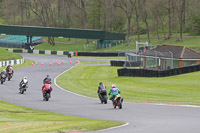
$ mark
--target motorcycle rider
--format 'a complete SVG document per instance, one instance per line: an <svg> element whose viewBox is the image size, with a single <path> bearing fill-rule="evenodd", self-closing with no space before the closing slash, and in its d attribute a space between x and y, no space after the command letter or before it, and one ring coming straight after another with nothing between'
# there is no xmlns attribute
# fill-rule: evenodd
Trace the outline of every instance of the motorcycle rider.
<svg viewBox="0 0 200 133"><path fill-rule="evenodd" d="M50 90L50 98L51 96L51 92L53 89L50 84L46 83L45 83L42 88L43 98L44 96L45 90L46 92L49 88ZM45 100L45 99L44 98L44 100Z"/></svg>
<svg viewBox="0 0 200 133"><path fill-rule="evenodd" d="M12 69L12 75L14 72L11 65L9 64L6 69L7 74L9 71L9 69Z"/></svg>
<svg viewBox="0 0 200 133"><path fill-rule="evenodd" d="M5 69L1 72L0 77L1 79L2 75L6 75L6 70Z"/></svg>
<svg viewBox="0 0 200 133"><path fill-rule="evenodd" d="M51 83L51 79L49 75L46 76L48 77L45 77L44 81L43 79L43 84L47 84L45 83L50 84Z"/></svg>
<svg viewBox="0 0 200 133"><path fill-rule="evenodd" d="M112 96L108 99L113 100L114 98L114 97L120 93L122 92L117 88L116 89L116 85L114 84L112 84L112 87L109 92L108 95L111 95L112 92Z"/></svg>
<svg viewBox="0 0 200 133"><path fill-rule="evenodd" d="M12 69L12 66L9 64L6 69L6 71L7 73L10 68Z"/></svg>
<svg viewBox="0 0 200 133"><path fill-rule="evenodd" d="M22 87L24 83L25 84L28 85L28 81L26 76L24 76L24 77L19 84L19 88L20 86L19 91ZM26 89L25 90L26 92Z"/></svg>
<svg viewBox="0 0 200 133"><path fill-rule="evenodd" d="M6 70L4 69L1 73L0 75L2 75L6 74Z"/></svg>
<svg viewBox="0 0 200 133"><path fill-rule="evenodd" d="M101 81L99 84L97 93L100 94L100 92L104 89L106 89L106 87Z"/></svg>

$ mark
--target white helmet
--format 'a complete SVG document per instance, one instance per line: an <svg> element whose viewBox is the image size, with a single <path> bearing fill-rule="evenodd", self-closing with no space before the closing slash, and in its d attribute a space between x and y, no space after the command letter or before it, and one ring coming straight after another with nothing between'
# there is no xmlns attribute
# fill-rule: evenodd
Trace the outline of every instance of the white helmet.
<svg viewBox="0 0 200 133"><path fill-rule="evenodd" d="M112 84L112 88L115 88L117 86L114 84Z"/></svg>
<svg viewBox="0 0 200 133"><path fill-rule="evenodd" d="M4 72L7 70L3 69L3 73Z"/></svg>
<svg viewBox="0 0 200 133"><path fill-rule="evenodd" d="M26 75L25 77L24 75L24 79L27 79Z"/></svg>

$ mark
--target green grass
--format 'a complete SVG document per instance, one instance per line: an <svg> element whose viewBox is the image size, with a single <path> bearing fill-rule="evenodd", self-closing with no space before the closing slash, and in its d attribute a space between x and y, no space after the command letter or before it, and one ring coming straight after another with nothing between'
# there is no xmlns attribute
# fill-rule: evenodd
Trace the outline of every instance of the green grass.
<svg viewBox="0 0 200 133"><path fill-rule="evenodd" d="M52 113L45 111L43 111L35 110L19 106L7 103L7 102L0 101L0 132L5 133L31 133L52 132L62 132L83 131L92 131L106 128L116 126L123 124L123 122L111 121L94 120L85 118L81 118L77 117L58 114Z"/></svg>
<svg viewBox="0 0 200 133"><path fill-rule="evenodd" d="M55 38L55 40L59 41L63 41L68 43L70 44L66 44L56 43L55 47L47 43L44 43L35 47L35 49L46 50L53 50L72 51L81 51L100 52L114 52L128 50L135 50L136 47L135 42L136 42L135 40L133 41L134 36L132 36L131 39L130 46L126 46L127 44L128 43L119 44L116 46L109 48L100 49L96 49L96 44L93 44L92 41L94 40L89 40L91 43L86 46L84 46L84 45L86 41L85 39L77 39L77 42L75 42L75 39L70 39L72 40L68 41L68 38ZM188 33L187 35L185 32L183 41L177 41L177 36L176 34L172 35L171 39L167 40L161 38L159 41L156 37L156 36L151 34L151 42L150 44L155 46L156 48L156 45L164 45L162 44L177 45L186 46L194 50L200 51L200 46L199 48L200 42L200 38L198 37L196 37L188 38ZM146 37L147 39L146 35L141 35L141 42L145 42L147 41ZM142 45L141 46L142 48Z"/></svg>
<svg viewBox="0 0 200 133"><path fill-rule="evenodd" d="M97 97L96 93L99 82L103 82L107 87L108 90L114 82L117 86L122 92L122 97L124 97L125 101L142 103L143 102L169 103L176 104L181 104L200 105L200 83L199 85L200 77L200 72L196 72L175 76L160 78L153 78L131 77L117 77L117 70L121 67L101 66L77 66L65 73L58 77L57 82L59 86L70 91L91 97Z"/></svg>
<svg viewBox="0 0 200 133"><path fill-rule="evenodd" d="M8 60L21 59L22 57L22 56L16 53L9 52L3 48L0 48L0 61Z"/></svg>

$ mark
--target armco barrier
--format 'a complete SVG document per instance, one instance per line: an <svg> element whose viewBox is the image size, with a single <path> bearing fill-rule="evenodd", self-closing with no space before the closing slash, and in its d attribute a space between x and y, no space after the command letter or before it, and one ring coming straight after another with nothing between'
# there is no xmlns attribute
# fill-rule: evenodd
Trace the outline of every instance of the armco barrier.
<svg viewBox="0 0 200 133"><path fill-rule="evenodd" d="M78 56L100 56L104 57L113 56L118 56L118 53L116 52L78 52Z"/></svg>
<svg viewBox="0 0 200 133"><path fill-rule="evenodd" d="M116 60L111 60L110 62L111 66L122 66L123 67L125 63L126 68L127 67L138 67L144 65L142 64L143 62L138 61L136 62L132 62L122 61L118 60L120 61Z"/></svg>
<svg viewBox="0 0 200 133"><path fill-rule="evenodd" d="M19 53L29 53L40 54L55 55L67 55L71 54L72 57L74 54L74 53L70 51L71 52L67 51L58 51L44 50L26 50L22 49L24 50L20 49L6 49L10 52Z"/></svg>
<svg viewBox="0 0 200 133"><path fill-rule="evenodd" d="M4 61L0 61L0 67L7 66L10 64L11 65L23 64L24 62L24 58L20 59L12 60Z"/></svg>
<svg viewBox="0 0 200 133"><path fill-rule="evenodd" d="M191 66L179 68L169 69L171 70L159 71L155 70L139 69L129 69L125 68L119 69L117 70L118 74L118 76L123 76L140 77L164 77L177 75L182 74L193 72L200 71L200 65L194 65L196 66Z"/></svg>
<svg viewBox="0 0 200 133"><path fill-rule="evenodd" d="M14 49L7 49L8 51L18 53L30 53L39 54L58 55L67 55L71 54L69 55L74 56L75 54L74 52L70 51L58 51L44 50L46 51L40 50L30 50L26 51L28 50ZM80 56L100 56L104 57L113 56L118 56L118 53L116 52L77 52L77 55ZM125 53L120 53L121 56L125 55L123 54Z"/></svg>

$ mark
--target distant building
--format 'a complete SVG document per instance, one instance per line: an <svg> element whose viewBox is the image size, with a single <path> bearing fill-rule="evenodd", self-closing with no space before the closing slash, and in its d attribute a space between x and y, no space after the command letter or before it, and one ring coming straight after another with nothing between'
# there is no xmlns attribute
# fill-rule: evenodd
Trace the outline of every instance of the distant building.
<svg viewBox="0 0 200 133"><path fill-rule="evenodd" d="M143 53L143 67L144 69L161 70L166 70L170 69L183 67L195 65L200 64L200 54L193 50L184 46L165 45L161 45L163 46L158 46L158 47L147 51Z"/></svg>

